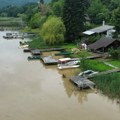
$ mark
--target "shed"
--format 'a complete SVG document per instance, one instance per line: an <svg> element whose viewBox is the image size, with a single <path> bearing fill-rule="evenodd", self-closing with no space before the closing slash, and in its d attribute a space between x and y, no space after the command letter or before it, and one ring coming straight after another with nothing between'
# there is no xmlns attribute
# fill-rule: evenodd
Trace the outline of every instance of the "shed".
<svg viewBox="0 0 120 120"><path fill-rule="evenodd" d="M120 41L114 38L108 37L102 37L102 38L96 41L95 43L88 45L88 49L92 50L93 51L97 51L104 52L108 51L109 48L116 48L120 46Z"/></svg>

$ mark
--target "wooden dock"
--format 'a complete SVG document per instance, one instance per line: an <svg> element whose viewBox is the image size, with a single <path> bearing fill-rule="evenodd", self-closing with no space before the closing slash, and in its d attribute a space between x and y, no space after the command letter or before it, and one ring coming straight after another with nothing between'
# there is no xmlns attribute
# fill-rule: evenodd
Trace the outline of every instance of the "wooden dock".
<svg viewBox="0 0 120 120"><path fill-rule="evenodd" d="M73 76L75 77L71 77L70 80L80 88L82 89L87 88L94 88L95 87L95 83L94 83L86 78L81 76Z"/></svg>
<svg viewBox="0 0 120 120"><path fill-rule="evenodd" d="M51 57L53 56L42 56L41 59L44 63L45 64L50 65L54 65L58 63L58 60L57 60L53 58Z"/></svg>
<svg viewBox="0 0 120 120"><path fill-rule="evenodd" d="M110 73L120 72L120 67L119 69L115 69L102 72L100 72L97 74L92 75L86 78L89 78L87 79L91 78L101 75L112 74Z"/></svg>

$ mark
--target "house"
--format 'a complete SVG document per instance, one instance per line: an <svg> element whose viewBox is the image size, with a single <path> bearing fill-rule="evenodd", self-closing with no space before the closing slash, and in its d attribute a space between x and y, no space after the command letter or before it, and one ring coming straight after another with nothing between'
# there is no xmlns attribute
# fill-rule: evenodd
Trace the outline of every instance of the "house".
<svg viewBox="0 0 120 120"><path fill-rule="evenodd" d="M99 51L100 52L104 52L108 51L109 48L115 48L120 47L120 40L114 39L116 38L108 37L102 37L102 38L96 41L95 43L88 45L88 49L95 52Z"/></svg>
<svg viewBox="0 0 120 120"><path fill-rule="evenodd" d="M104 33L110 30L113 30L114 26L109 25L105 25L105 21L102 22L104 23L100 26L89 30L83 32L84 35L86 35L90 36L91 35Z"/></svg>

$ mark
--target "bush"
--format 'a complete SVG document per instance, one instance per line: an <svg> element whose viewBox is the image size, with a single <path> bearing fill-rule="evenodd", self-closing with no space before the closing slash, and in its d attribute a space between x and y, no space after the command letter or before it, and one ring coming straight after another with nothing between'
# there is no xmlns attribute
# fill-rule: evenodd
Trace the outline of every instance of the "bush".
<svg viewBox="0 0 120 120"><path fill-rule="evenodd" d="M109 55L110 54L112 59L120 59L120 47L116 49L111 48L109 51Z"/></svg>

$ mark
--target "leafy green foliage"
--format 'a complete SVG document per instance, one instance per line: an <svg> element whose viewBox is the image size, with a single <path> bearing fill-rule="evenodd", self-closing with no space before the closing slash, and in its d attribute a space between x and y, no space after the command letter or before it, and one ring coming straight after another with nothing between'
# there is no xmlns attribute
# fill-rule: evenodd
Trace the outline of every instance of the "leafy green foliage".
<svg viewBox="0 0 120 120"><path fill-rule="evenodd" d="M37 3L39 1L37 0L0 0L0 7L5 7L11 5L15 6L18 5L16 6L20 5L24 5L30 3ZM52 0L43 0L46 2L50 2Z"/></svg>
<svg viewBox="0 0 120 120"><path fill-rule="evenodd" d="M30 23L31 28L35 29L33 28L39 28L40 26L40 21L41 17L39 12L37 13L35 13L33 17L31 19L29 25Z"/></svg>
<svg viewBox="0 0 120 120"><path fill-rule="evenodd" d="M65 0L64 4L63 13L63 19L66 29L66 38L67 42L72 42L79 38L80 33L84 30L84 28L85 16L84 18L86 6L87 0Z"/></svg>
<svg viewBox="0 0 120 120"><path fill-rule="evenodd" d="M116 49L111 48L109 51L109 55L110 54L112 59L117 59L115 60L120 59L120 47Z"/></svg>
<svg viewBox="0 0 120 120"><path fill-rule="evenodd" d="M33 49L37 48L38 49L47 48L48 47L45 43L41 37L38 37L34 39L33 40L28 42L30 48Z"/></svg>
<svg viewBox="0 0 120 120"><path fill-rule="evenodd" d="M89 15L93 23L100 24L101 24L103 20L107 21L109 18L109 12L108 8L104 5L103 4L101 1L102 0L92 0L90 6L87 11L87 12Z"/></svg>
<svg viewBox="0 0 120 120"><path fill-rule="evenodd" d="M54 14L55 15L59 17L62 17L63 11L63 3L60 1L58 1L54 3L52 7Z"/></svg>
<svg viewBox="0 0 120 120"><path fill-rule="evenodd" d="M57 44L63 43L64 41L65 28L63 23L60 18L54 17L49 17L51 18L47 18L49 19L44 23L40 33L44 40L45 40L46 44L52 45Z"/></svg>
<svg viewBox="0 0 120 120"><path fill-rule="evenodd" d="M120 23L119 25L120 21L120 6L119 6L114 13L114 22L115 28L118 34L120 34Z"/></svg>

